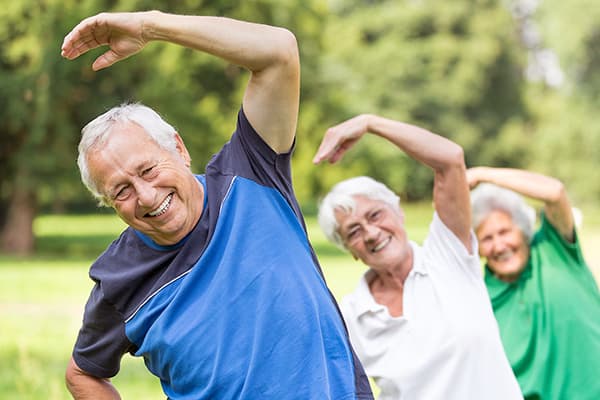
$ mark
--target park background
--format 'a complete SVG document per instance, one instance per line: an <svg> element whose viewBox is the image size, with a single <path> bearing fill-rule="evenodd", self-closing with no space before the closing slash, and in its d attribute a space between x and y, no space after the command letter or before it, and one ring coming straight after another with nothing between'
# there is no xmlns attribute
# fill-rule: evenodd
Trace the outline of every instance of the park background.
<svg viewBox="0 0 600 400"><path fill-rule="evenodd" d="M62 378L91 283L86 274L90 264L124 226L109 210L97 208L79 180L75 157L81 127L96 115L124 101L140 101L156 109L180 131L192 154L194 171L199 171L231 134L248 74L244 70L188 49L154 42L141 53L100 72L91 71L91 61L105 50L95 50L71 62L60 57L60 45L65 34L84 17L100 12L158 9L168 12L225 16L286 27L297 35L302 67L301 104L293 166L296 191L307 217L309 232L333 292L338 298L352 290L364 268L326 242L314 221L317 201L335 181L359 174L371 175L397 190L406 209L409 236L421 241L431 217L431 172L374 137L366 137L338 166L313 166L311 160L327 127L358 113L369 112L420 125L462 144L467 165L526 168L558 177L566 184L571 200L584 213L580 232L584 253L596 277L600 279L600 112L600 6L596 0L281 0L210 1L190 0L22 0L3 2L0 11L0 399L68 399ZM141 361L125 356L122 372L115 381L125 399L164 399L156 381L145 372Z"/></svg>

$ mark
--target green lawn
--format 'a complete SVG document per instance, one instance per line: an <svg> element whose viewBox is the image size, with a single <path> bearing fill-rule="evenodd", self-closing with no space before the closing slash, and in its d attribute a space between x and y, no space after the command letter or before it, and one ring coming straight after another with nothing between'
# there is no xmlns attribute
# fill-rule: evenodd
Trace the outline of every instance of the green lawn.
<svg viewBox="0 0 600 400"><path fill-rule="evenodd" d="M38 255L28 258L0 257L0 399L54 400L70 398L64 386L64 370L80 323L83 306L92 284L87 275L90 263L123 228L123 223L114 216L43 216L36 220L35 229L38 239ZM307 218L309 234L321 261L329 285L337 298L352 290L364 270L363 266L325 241L313 218ZM114 381L124 399L164 399L159 383L147 373L141 360L126 356L120 373ZM600 242L600 216L587 212L581 236L587 257L597 275L600 258L600 248L591 244ZM405 205L408 235L419 242L424 237L431 215L430 205Z"/></svg>

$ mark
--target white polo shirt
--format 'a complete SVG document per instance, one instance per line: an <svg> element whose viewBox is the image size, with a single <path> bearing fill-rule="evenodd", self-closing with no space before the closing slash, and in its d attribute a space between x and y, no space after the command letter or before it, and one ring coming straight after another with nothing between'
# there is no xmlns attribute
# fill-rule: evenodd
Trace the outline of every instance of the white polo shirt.
<svg viewBox="0 0 600 400"><path fill-rule="evenodd" d="M434 213L429 232L422 247L410 242L414 255L413 268L406 279L403 296L403 317L391 317L386 307L375 302L369 290L367 280L370 270L362 277L355 291L342 299L341 308L347 323L353 345L369 376L373 378L380 389L379 400L471 400L507 400L523 398L502 346L498 328L482 276L475 235L471 233L474 255L469 255L464 246Z"/></svg>

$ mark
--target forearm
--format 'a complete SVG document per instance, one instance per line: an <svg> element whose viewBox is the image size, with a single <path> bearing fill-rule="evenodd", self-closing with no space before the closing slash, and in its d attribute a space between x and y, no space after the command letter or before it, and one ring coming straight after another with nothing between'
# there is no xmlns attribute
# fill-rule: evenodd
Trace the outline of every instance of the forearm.
<svg viewBox="0 0 600 400"><path fill-rule="evenodd" d="M75 386L67 385L69 391L75 400L120 400L121 398L119 394L114 387L108 382L104 382L100 383L89 383L75 384Z"/></svg>
<svg viewBox="0 0 600 400"><path fill-rule="evenodd" d="M468 174L472 186L482 182L486 182L495 184L517 192L527 197L547 203L556 203L560 201L562 197L566 196L564 185L558 180L552 177L525 170L509 168L477 167L469 169Z"/></svg>
<svg viewBox="0 0 600 400"><path fill-rule="evenodd" d="M289 45L290 40L295 40L288 30L267 25L236 20L224 17L206 16L178 15L165 13L158 11L144 12L143 31L142 35L146 41L166 41L208 53L253 71L259 71L286 57L288 52L295 51L295 47Z"/></svg>
<svg viewBox="0 0 600 400"><path fill-rule="evenodd" d="M464 165L462 148L457 144L444 137L433 133L425 129L409 124L373 115L369 115L367 125L367 130L388 140L397 146L414 159L428 166L437 172L443 173L446 170L457 167L462 168Z"/></svg>

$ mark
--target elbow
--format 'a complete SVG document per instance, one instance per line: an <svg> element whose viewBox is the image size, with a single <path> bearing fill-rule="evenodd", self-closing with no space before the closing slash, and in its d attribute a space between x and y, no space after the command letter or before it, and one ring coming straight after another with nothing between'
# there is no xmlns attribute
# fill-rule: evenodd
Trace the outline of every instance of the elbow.
<svg viewBox="0 0 600 400"><path fill-rule="evenodd" d="M452 143L452 147L450 145L446 153L448 165L454 168L458 168L466 171L466 167L463 148L459 145L455 143Z"/></svg>
<svg viewBox="0 0 600 400"><path fill-rule="evenodd" d="M277 44L274 48L279 49L275 52L279 63L286 66L291 71L299 72L300 68L300 59L298 43L296 37L290 30L283 28L277 28L277 38L275 39Z"/></svg>
<svg viewBox="0 0 600 400"><path fill-rule="evenodd" d="M547 200L552 203L559 203L567 198L567 193L566 188L562 181L556 179L552 179L552 187L550 191L550 198Z"/></svg>
<svg viewBox="0 0 600 400"><path fill-rule="evenodd" d="M466 167L463 148L459 145L450 141L446 141L442 149L437 152L435 161L430 165L436 173L443 175L452 174L456 171L462 174L466 174Z"/></svg>

